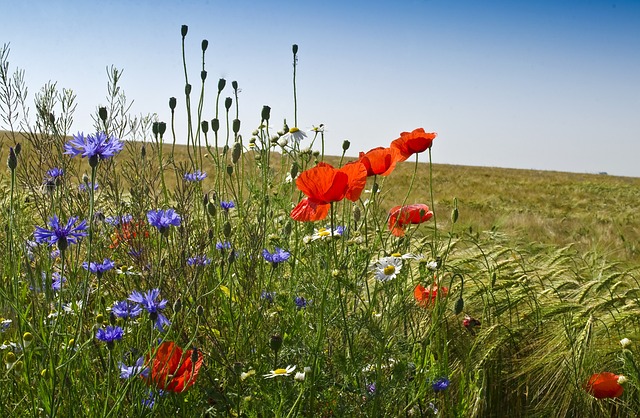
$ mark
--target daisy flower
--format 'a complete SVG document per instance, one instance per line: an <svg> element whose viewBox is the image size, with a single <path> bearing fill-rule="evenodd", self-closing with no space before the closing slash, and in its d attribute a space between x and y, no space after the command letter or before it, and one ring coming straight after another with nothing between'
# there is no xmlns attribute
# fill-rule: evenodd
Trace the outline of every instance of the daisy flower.
<svg viewBox="0 0 640 418"><path fill-rule="evenodd" d="M266 378L273 378L279 376L289 376L296 368L295 364L294 366L287 366L286 369L281 368L270 371L270 373L263 375Z"/></svg>
<svg viewBox="0 0 640 418"><path fill-rule="evenodd" d="M288 133L284 134L281 138L282 139L291 142L299 143L301 140L306 138L308 136L303 131L296 127L291 127Z"/></svg>
<svg viewBox="0 0 640 418"><path fill-rule="evenodd" d="M376 279L383 282L391 280L395 278L400 271L402 267L402 259L398 257L391 256L379 259L373 266L374 275Z"/></svg>

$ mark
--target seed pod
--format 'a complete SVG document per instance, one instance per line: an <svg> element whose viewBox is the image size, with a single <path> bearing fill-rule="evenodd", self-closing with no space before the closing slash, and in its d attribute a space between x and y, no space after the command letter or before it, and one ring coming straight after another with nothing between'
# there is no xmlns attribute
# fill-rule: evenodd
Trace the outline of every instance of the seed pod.
<svg viewBox="0 0 640 418"><path fill-rule="evenodd" d="M209 126L209 122L205 120L201 122L201 129L204 134L208 133Z"/></svg>
<svg viewBox="0 0 640 418"><path fill-rule="evenodd" d="M282 337L278 334L275 334L270 337L269 345L271 349L275 352L279 351L282 345L283 341Z"/></svg>
<svg viewBox="0 0 640 418"><path fill-rule="evenodd" d="M159 122L158 127L158 131L161 137L163 136L166 131L166 123L164 122Z"/></svg>
<svg viewBox="0 0 640 418"><path fill-rule="evenodd" d="M188 82L185 86L185 95L189 96L191 92L192 88L191 84L188 84Z"/></svg>
<svg viewBox="0 0 640 418"><path fill-rule="evenodd" d="M232 153L232 160L233 164L237 164L242 154L242 146L240 142L235 142L233 146Z"/></svg>
<svg viewBox="0 0 640 418"><path fill-rule="evenodd" d="M188 26L186 25L182 25L181 28L181 34L183 39L185 38L188 32Z"/></svg>
<svg viewBox="0 0 640 418"><path fill-rule="evenodd" d="M240 129L241 123L239 119L234 119L233 121L232 128L233 126L233 131L236 135L238 133Z"/></svg>
<svg viewBox="0 0 640 418"><path fill-rule="evenodd" d="M169 106L172 111L175 110L177 103L177 99L174 97L170 97L169 100Z"/></svg>
<svg viewBox="0 0 640 418"><path fill-rule="evenodd" d="M201 48L204 53L207 49L208 47L208 40L204 39L205 40L202 40L201 44Z"/></svg>
<svg viewBox="0 0 640 418"><path fill-rule="evenodd" d="M262 109L261 114L262 121L268 121L270 117L270 112L271 108L269 106L265 105L264 105Z"/></svg>
<svg viewBox="0 0 640 418"><path fill-rule="evenodd" d="M454 313L457 315L461 313L463 311L464 307L464 301L462 297L460 297L456 302L454 308Z"/></svg>
<svg viewBox="0 0 640 418"><path fill-rule="evenodd" d="M219 129L220 126L219 119L215 118L211 120L211 127L212 131L217 133Z"/></svg>
<svg viewBox="0 0 640 418"><path fill-rule="evenodd" d="M232 99L231 97L227 97L225 100L225 108L228 112L231 107L232 105Z"/></svg>
<svg viewBox="0 0 640 418"><path fill-rule="evenodd" d="M100 119L104 122L102 123L106 122L108 116L106 107L99 107L98 112Z"/></svg>
<svg viewBox="0 0 640 418"><path fill-rule="evenodd" d="M345 150L345 152L349 149L350 145L350 141L346 139L343 141L342 148L344 152Z"/></svg>
<svg viewBox="0 0 640 418"><path fill-rule="evenodd" d="M219 93L225 88L226 84L226 80L224 78L220 78L218 82L218 93Z"/></svg>
<svg viewBox="0 0 640 418"><path fill-rule="evenodd" d="M204 82L206 80L207 76L207 72L206 70L202 70L201 73L201 80Z"/></svg>

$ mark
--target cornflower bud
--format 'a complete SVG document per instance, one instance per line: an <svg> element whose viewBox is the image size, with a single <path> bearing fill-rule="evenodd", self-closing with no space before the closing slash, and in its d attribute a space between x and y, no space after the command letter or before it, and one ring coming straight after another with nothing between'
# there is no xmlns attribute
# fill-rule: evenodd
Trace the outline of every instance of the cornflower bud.
<svg viewBox="0 0 640 418"><path fill-rule="evenodd" d="M109 315L109 323L113 326L115 326L117 322L117 318L114 312L112 310Z"/></svg>
<svg viewBox="0 0 640 418"><path fill-rule="evenodd" d="M106 122L107 118L107 111L106 107L99 107L98 112L100 119L104 122L102 123Z"/></svg>
<svg viewBox="0 0 640 418"><path fill-rule="evenodd" d="M9 152L8 161L7 159L7 164L10 170L15 170L17 166L17 155L13 147L10 147Z"/></svg>
<svg viewBox="0 0 640 418"><path fill-rule="evenodd" d="M96 317L96 323L100 325L103 324L104 320L104 318L103 314L98 314Z"/></svg>

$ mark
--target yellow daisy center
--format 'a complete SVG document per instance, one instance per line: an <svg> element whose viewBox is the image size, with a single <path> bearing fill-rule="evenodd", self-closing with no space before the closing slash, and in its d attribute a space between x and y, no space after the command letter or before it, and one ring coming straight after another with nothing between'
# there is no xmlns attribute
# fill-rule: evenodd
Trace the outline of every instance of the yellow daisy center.
<svg viewBox="0 0 640 418"><path fill-rule="evenodd" d="M384 274L387 275L392 275L396 270L395 266L391 265L387 265L383 270Z"/></svg>
<svg viewBox="0 0 640 418"><path fill-rule="evenodd" d="M285 369L280 368L273 371L274 376L275 375L282 375L287 373L287 370Z"/></svg>
<svg viewBox="0 0 640 418"><path fill-rule="evenodd" d="M393 257L397 257L398 258L402 256L401 253L393 253L392 255Z"/></svg>
<svg viewBox="0 0 640 418"><path fill-rule="evenodd" d="M319 228L318 235L321 237L325 237L330 235L330 232L325 228L321 228L320 230Z"/></svg>
<svg viewBox="0 0 640 418"><path fill-rule="evenodd" d="M299 131L299 128L295 127L293 127L289 129L290 134L291 133L294 133Z"/></svg>

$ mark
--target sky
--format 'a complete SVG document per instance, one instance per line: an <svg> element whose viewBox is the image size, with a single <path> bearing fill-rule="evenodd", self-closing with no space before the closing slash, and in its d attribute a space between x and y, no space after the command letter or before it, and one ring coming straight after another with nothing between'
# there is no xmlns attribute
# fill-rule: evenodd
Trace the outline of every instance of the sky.
<svg viewBox="0 0 640 418"><path fill-rule="evenodd" d="M10 71L23 68L31 98L49 80L74 91L77 104L72 132L93 130L92 116L98 106L106 104L108 66L122 69L121 87L132 102L132 114L156 114L161 121L170 121L168 98L178 98L176 118L177 142L186 142L186 118L180 29L184 23L190 28L185 39L188 75L194 90L200 92L201 40L207 39L204 119L214 118L218 78L228 80L223 96L232 96L231 81L238 80L241 130L245 143L259 124L262 105L271 106L271 125L279 129L285 119L293 127L292 44L299 44L297 73L298 127L305 130L324 123L327 154L340 155L344 138L352 142L347 156L388 144L402 133L419 127L439 133L431 150L434 163L594 173L640 177L640 0L601 1L597 0L529 1L521 0L269 1L104 0L99 2L64 0L36 1L0 1L3 16L0 31L0 44L10 43Z"/></svg>

